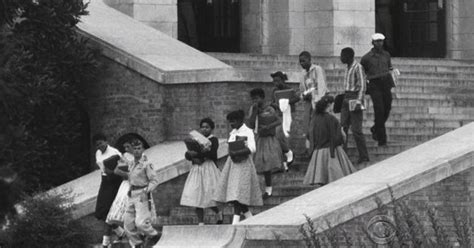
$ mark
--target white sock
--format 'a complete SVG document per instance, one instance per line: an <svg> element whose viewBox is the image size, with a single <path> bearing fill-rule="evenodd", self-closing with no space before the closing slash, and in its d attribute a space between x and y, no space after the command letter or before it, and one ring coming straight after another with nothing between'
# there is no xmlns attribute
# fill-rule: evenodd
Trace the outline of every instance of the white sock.
<svg viewBox="0 0 474 248"><path fill-rule="evenodd" d="M232 225L234 225L238 223L239 221L240 223L240 215L234 215L233 218Z"/></svg>
<svg viewBox="0 0 474 248"><path fill-rule="evenodd" d="M287 162L292 162L293 160L293 153L290 149L286 154L285 152L286 159L287 157Z"/></svg>
<svg viewBox="0 0 474 248"><path fill-rule="evenodd" d="M269 194L267 195L272 195L272 186L268 187L265 187L265 192Z"/></svg>
<svg viewBox="0 0 474 248"><path fill-rule="evenodd" d="M104 235L103 238L102 244L103 246L107 246L110 245L111 237L109 236Z"/></svg>
<svg viewBox="0 0 474 248"><path fill-rule="evenodd" d="M283 162L283 166L285 170L285 171L289 169L288 167L288 163L287 162Z"/></svg>
<svg viewBox="0 0 474 248"><path fill-rule="evenodd" d="M204 226L204 223L203 222L199 222L198 225L199 226Z"/></svg>
<svg viewBox="0 0 474 248"><path fill-rule="evenodd" d="M113 230L115 234L119 237L122 237L125 233L124 229L123 228L119 226L120 227L118 227L114 229Z"/></svg>
<svg viewBox="0 0 474 248"><path fill-rule="evenodd" d="M245 218L247 219L253 216L253 214L249 211L248 211L244 213Z"/></svg>

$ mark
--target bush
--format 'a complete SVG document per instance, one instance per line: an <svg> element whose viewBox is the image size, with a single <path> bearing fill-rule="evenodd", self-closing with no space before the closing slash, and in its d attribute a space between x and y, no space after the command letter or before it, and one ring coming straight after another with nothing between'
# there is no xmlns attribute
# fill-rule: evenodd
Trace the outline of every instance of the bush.
<svg viewBox="0 0 474 248"><path fill-rule="evenodd" d="M97 79L99 70L98 52L90 47L87 41L77 34L76 24L80 21L80 17L87 14L87 5L81 0L71 0L67 1L47 0L30 1L22 0L5 0L0 3L0 8L7 15L0 17L0 137L5 136L7 141L0 146L0 166L10 165L19 175L25 186L25 191L29 193L54 187L89 172L90 168L90 150L88 118L81 86Z"/></svg>
<svg viewBox="0 0 474 248"><path fill-rule="evenodd" d="M78 220L72 219L72 209L71 198L68 193L55 196L44 194L26 199L22 205L23 211L12 219L10 224L5 232L7 239L3 241L6 247L10 247L35 248L39 247L50 248L81 248L86 246L89 234L86 227Z"/></svg>

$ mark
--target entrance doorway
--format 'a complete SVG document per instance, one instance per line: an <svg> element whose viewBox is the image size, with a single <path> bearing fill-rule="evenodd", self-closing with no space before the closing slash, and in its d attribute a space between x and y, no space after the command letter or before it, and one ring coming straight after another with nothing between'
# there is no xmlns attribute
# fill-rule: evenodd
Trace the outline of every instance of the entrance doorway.
<svg viewBox="0 0 474 248"><path fill-rule="evenodd" d="M445 4L444 0L376 0L376 32L384 33L387 37L386 48L393 56L404 57L446 57L446 31Z"/></svg>
<svg viewBox="0 0 474 248"><path fill-rule="evenodd" d="M240 52L240 0L178 0L178 39L202 51L211 52Z"/></svg>

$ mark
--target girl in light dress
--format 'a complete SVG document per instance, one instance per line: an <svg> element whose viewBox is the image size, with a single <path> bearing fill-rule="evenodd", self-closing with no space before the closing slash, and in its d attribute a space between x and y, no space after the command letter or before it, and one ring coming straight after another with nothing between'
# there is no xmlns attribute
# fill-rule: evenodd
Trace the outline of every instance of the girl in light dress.
<svg viewBox="0 0 474 248"><path fill-rule="evenodd" d="M204 225L204 208L211 208L217 216L217 224L222 224L223 217L222 212L218 209L217 204L212 198L215 190L216 190L218 181L221 176L221 172L217 167L215 163L217 159L217 152L219 144L218 139L211 134L215 126L214 122L209 118L205 118L200 121L200 133L206 137L211 141L211 146L207 148L204 148L202 152L188 151L185 154L186 159L191 161L192 165L183 189L180 205L194 207L198 218L199 225Z"/></svg>
<svg viewBox="0 0 474 248"><path fill-rule="evenodd" d="M310 151L312 151L312 155L303 183L314 185L324 185L331 182L348 175L356 171L342 147L345 139L345 134L342 130L339 122L335 116L330 113L332 109L334 101L334 97L328 95L323 97L317 102L315 112L311 118L310 127L308 131L308 135L310 142Z"/></svg>
<svg viewBox="0 0 474 248"><path fill-rule="evenodd" d="M232 224L237 224L240 220L240 215L244 214L245 218L249 218L253 215L249 210L248 206L261 206L263 203L259 182L254 163L253 162L252 155L256 150L255 140L253 130L248 127L244 124L245 113L241 110L231 112L227 115L227 119L233 129L230 133L228 142L233 142L239 140L246 140L246 147L240 150L234 151L229 151L229 156L223 168L221 177L219 180L216 192L215 191L214 199L219 202L230 203L234 204L234 215Z"/></svg>

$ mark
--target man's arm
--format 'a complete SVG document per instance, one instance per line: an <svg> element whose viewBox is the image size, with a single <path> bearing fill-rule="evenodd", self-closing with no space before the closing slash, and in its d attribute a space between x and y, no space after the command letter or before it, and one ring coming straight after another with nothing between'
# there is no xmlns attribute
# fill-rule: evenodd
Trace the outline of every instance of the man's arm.
<svg viewBox="0 0 474 248"><path fill-rule="evenodd" d="M149 180L148 186L145 188L145 192L148 193L152 192L158 185L159 184L158 179L157 173L156 172L153 168L153 165L150 163L146 165L146 170L147 176Z"/></svg>
<svg viewBox="0 0 474 248"><path fill-rule="evenodd" d="M366 91L366 81L365 74L361 65L360 65L355 68L356 69L355 73L356 79L360 84L360 89L358 95L358 100L362 102L364 95Z"/></svg>

